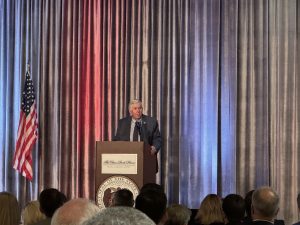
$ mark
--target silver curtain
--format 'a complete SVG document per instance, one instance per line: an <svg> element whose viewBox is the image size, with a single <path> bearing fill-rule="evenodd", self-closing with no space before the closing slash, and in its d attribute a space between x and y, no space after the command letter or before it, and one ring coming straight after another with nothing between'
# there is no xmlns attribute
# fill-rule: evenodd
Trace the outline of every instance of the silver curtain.
<svg viewBox="0 0 300 225"><path fill-rule="evenodd" d="M80 196L94 198L94 152L96 140L110 140L116 128L116 121L127 114L127 104L131 98L141 98L144 104L144 113L157 117L164 139L158 181L164 185L170 203L179 202L193 208L198 208L203 197L209 193L217 193L222 196L232 193L244 194L248 191L262 185L270 185L279 193L281 200L279 218L284 218L287 224L297 221L296 197L299 190L299 105L299 33L300 5L298 0L163 0L145 0L125 1L121 0L77 1L18 1L0 0L0 108L1 178L0 189L13 191L22 203L36 197L41 188L52 186L61 189L70 197ZM31 184L14 172L10 163L13 154L18 122L21 89L28 59L30 63L37 93L39 116L39 140L34 152L34 180Z"/></svg>

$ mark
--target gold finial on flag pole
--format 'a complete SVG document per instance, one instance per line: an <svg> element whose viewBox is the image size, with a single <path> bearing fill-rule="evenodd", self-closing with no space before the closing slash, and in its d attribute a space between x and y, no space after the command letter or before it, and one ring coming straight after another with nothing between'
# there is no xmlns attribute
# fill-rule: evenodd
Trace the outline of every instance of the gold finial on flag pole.
<svg viewBox="0 0 300 225"><path fill-rule="evenodd" d="M27 71L30 72L30 65L28 60L27 65Z"/></svg>

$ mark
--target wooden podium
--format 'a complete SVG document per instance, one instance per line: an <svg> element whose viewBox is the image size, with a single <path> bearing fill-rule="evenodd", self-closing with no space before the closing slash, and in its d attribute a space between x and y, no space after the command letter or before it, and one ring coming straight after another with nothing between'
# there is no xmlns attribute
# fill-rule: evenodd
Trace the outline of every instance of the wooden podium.
<svg viewBox="0 0 300 225"><path fill-rule="evenodd" d="M107 141L101 142L100 141L96 143L96 162L95 179L96 201L99 206L102 207L101 202L109 201L105 199L110 197L109 191L111 193L120 188L126 188L132 191L134 195L137 195L136 191L129 187L131 186L135 186L139 189L146 183L155 183L156 179L157 165L157 159L156 155L151 155L150 150L150 146L146 145L142 142L113 141L111 142ZM105 203L105 207L107 207L107 203Z"/></svg>

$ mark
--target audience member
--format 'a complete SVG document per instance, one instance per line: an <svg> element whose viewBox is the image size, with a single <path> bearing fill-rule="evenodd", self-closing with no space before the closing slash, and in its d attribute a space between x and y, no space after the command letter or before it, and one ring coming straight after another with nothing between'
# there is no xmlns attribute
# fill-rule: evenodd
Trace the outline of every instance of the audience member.
<svg viewBox="0 0 300 225"><path fill-rule="evenodd" d="M243 198L239 195L235 194L228 194L223 200L222 207L224 212L227 219L227 224L230 225L240 225L242 224L245 213L245 202Z"/></svg>
<svg viewBox="0 0 300 225"><path fill-rule="evenodd" d="M157 224L159 223L162 218L164 214L166 209L167 199L165 193L161 192L162 191L150 190L145 190L138 195L135 202L135 208L143 212L144 213Z"/></svg>
<svg viewBox="0 0 300 225"><path fill-rule="evenodd" d="M147 183L143 185L140 190L140 193L143 192L150 190L158 191L164 193L164 190L162 186L158 184L154 183Z"/></svg>
<svg viewBox="0 0 300 225"><path fill-rule="evenodd" d="M300 192L297 197L297 204L298 210L300 213ZM294 224L292 225L300 225L300 221Z"/></svg>
<svg viewBox="0 0 300 225"><path fill-rule="evenodd" d="M51 219L55 211L67 201L67 199L65 195L57 190L58 189L50 188L49 189L45 189L40 193L39 197L40 209L43 214L45 214L46 217L47 218L34 224L35 225L50 225L51 223Z"/></svg>
<svg viewBox="0 0 300 225"><path fill-rule="evenodd" d="M46 216L42 213L41 213L40 209L40 205L38 201L37 200L35 201L30 201L25 207L22 213L23 223L23 225L31 225L38 222L46 219Z"/></svg>
<svg viewBox="0 0 300 225"><path fill-rule="evenodd" d="M191 215L191 210L184 206L179 204L172 204L166 209L166 213L167 217L166 222L165 221L164 225L187 225L190 219Z"/></svg>
<svg viewBox="0 0 300 225"><path fill-rule="evenodd" d="M6 192L0 192L0 225L19 225L20 221L20 210L17 199L16 198L13 194Z"/></svg>
<svg viewBox="0 0 300 225"><path fill-rule="evenodd" d="M220 198L215 194L209 194L204 198L196 215L195 220L196 224L207 225L224 225L225 223L225 217L224 213L222 209L222 203Z"/></svg>
<svg viewBox="0 0 300 225"><path fill-rule="evenodd" d="M252 191L247 192L245 196L245 204L246 216L244 218L244 223L251 223L252 221L251 213L252 197L254 190L250 190Z"/></svg>
<svg viewBox="0 0 300 225"><path fill-rule="evenodd" d="M113 207L107 208L101 211L100 213L83 223L83 225L155 225L154 222L143 213L136 209L132 207L125 207L119 206L117 207Z"/></svg>
<svg viewBox="0 0 300 225"><path fill-rule="evenodd" d="M248 192L245 197L246 211L246 217L244 219L244 224L252 224L252 208L251 210L252 204L252 200L253 194L255 190L252 190ZM274 219L274 225L285 225L285 224L284 220L282 220Z"/></svg>
<svg viewBox="0 0 300 225"><path fill-rule="evenodd" d="M252 198L252 216L253 224L266 225L274 224L273 223L275 218L279 210L279 197L275 191L272 188L268 187L261 187L254 191Z"/></svg>
<svg viewBox="0 0 300 225"><path fill-rule="evenodd" d="M124 206L133 207L134 203L133 193L130 190L126 189L121 189L119 190L118 190L114 193L113 194L111 206Z"/></svg>
<svg viewBox="0 0 300 225"><path fill-rule="evenodd" d="M85 221L92 217L101 211L100 208L90 201L86 199L80 198L76 199L74 199L67 202L64 205L57 209L53 216L51 221L51 225L80 225Z"/></svg>
<svg viewBox="0 0 300 225"><path fill-rule="evenodd" d="M190 211L191 209L191 215L190 219L188 223L188 225L193 225L198 223L195 222L195 218L197 214L198 210L199 209L195 209L191 208Z"/></svg>
<svg viewBox="0 0 300 225"><path fill-rule="evenodd" d="M111 187L109 188L108 188L104 191L103 198L103 202L105 207L108 208L106 207L111 207L112 205L112 199L115 192L121 188L117 188Z"/></svg>

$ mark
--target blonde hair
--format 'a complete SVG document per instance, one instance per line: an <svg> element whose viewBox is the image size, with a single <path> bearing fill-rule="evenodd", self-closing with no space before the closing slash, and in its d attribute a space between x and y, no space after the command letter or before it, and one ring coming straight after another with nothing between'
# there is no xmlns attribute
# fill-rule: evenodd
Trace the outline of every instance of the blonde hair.
<svg viewBox="0 0 300 225"><path fill-rule="evenodd" d="M38 201L36 200L37 201L32 201L27 204L24 209L22 213L23 223L23 225L28 225L33 224L42 220L46 219L46 216L42 213L41 213L40 209L40 205Z"/></svg>
<svg viewBox="0 0 300 225"><path fill-rule="evenodd" d="M0 225L18 225L20 222L20 210L17 199L16 198L13 194L6 192L0 192Z"/></svg>
<svg viewBox="0 0 300 225"><path fill-rule="evenodd" d="M209 194L204 198L196 215L195 219L200 223L204 225L208 225L212 223L224 223L225 225L225 217L224 213L222 209L222 204L221 200L217 195L213 194Z"/></svg>

